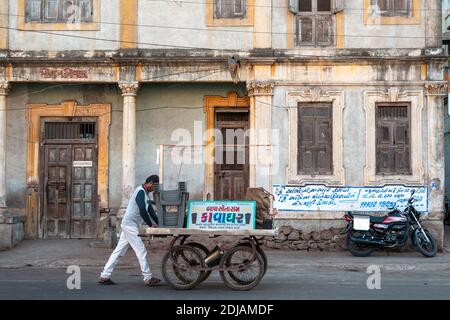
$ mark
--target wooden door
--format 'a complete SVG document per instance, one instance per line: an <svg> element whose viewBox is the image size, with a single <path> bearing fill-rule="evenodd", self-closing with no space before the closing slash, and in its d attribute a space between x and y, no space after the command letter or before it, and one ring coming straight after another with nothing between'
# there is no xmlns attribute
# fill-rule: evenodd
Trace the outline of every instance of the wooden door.
<svg viewBox="0 0 450 320"><path fill-rule="evenodd" d="M97 155L96 144L81 144L72 146L73 154L71 201L71 221L70 226L71 234L71 238L94 238L96 231L97 209L97 185L96 181Z"/></svg>
<svg viewBox="0 0 450 320"><path fill-rule="evenodd" d="M72 149L70 145L47 145L44 149L44 183L43 187L44 217L43 229L45 238L68 238L70 235L70 214L69 197L71 169Z"/></svg>
<svg viewBox="0 0 450 320"><path fill-rule="evenodd" d="M65 118L42 119L41 134L42 139L41 158L41 177L43 192L41 196L43 223L43 238L96 238L96 229L98 201L97 190L97 143L96 122L89 119L80 118L74 118L69 121Z"/></svg>
<svg viewBox="0 0 450 320"><path fill-rule="evenodd" d="M246 133L249 127L248 120L248 112L216 112L216 127L221 133L222 139L216 139L215 152L215 188L214 192L216 200L243 200L249 184L249 138Z"/></svg>

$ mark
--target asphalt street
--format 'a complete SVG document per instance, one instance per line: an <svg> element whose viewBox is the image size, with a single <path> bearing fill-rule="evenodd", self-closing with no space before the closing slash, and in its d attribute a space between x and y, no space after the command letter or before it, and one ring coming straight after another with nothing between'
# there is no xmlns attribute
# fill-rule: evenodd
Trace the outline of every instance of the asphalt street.
<svg viewBox="0 0 450 320"><path fill-rule="evenodd" d="M281 299L294 300L324 299L328 300L341 299L399 299L403 300L414 299L428 299L437 300L450 298L450 271L431 272L401 271L393 272L381 271L381 289L368 290L367 285L367 279L371 275L361 271L335 270L329 267L322 268L310 267L289 270L283 269L269 270L259 286L248 292L241 292L233 291L225 287L218 274L214 274L207 280L195 289L188 291L178 291L174 290L164 282L158 287L145 287L136 268L123 267L116 270L113 279L118 283L113 286L101 286L96 283L99 271L97 267L81 267L81 289L68 290L66 283L69 276L64 268L35 268L1 269L0 274L0 299L79 299L83 300L104 299L116 299L120 300L135 299L162 300L202 300L257 299L266 300Z"/></svg>

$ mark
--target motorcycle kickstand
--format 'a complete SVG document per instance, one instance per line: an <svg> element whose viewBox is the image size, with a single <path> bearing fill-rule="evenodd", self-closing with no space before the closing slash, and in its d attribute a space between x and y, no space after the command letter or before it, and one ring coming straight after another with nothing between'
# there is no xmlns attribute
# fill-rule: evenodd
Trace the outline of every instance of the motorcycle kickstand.
<svg viewBox="0 0 450 320"><path fill-rule="evenodd" d="M390 256L389 248L386 248L387 257L388 256Z"/></svg>

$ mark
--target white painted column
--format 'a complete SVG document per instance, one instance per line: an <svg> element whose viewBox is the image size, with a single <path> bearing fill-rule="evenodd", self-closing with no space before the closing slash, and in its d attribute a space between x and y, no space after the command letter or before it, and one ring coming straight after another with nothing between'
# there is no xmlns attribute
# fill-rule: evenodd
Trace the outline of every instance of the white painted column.
<svg viewBox="0 0 450 320"><path fill-rule="evenodd" d="M7 97L10 85L8 81L0 80L0 211L6 210L7 206L6 205L6 160L7 126Z"/></svg>
<svg viewBox="0 0 450 320"><path fill-rule="evenodd" d="M443 229L444 209L445 177L445 161L444 138L444 98L447 93L447 82L429 82L425 85L426 103L428 114L428 181L429 193L428 197L429 203L428 210L429 214L426 221L422 224L436 236L439 244L439 249L443 251L444 239L444 227Z"/></svg>
<svg viewBox="0 0 450 320"><path fill-rule="evenodd" d="M270 192L272 191L272 165L273 161L272 132L272 100L274 83L268 81L253 81L248 84L247 88L250 99L250 126L251 130L250 137L250 187L262 187Z"/></svg>
<svg viewBox="0 0 450 320"><path fill-rule="evenodd" d="M121 206L122 210L120 210L118 218L122 218L130 197L135 187L135 169L136 147L136 98L139 87L139 82L120 82L119 86L122 92L123 100L123 125L122 148L122 201Z"/></svg>
<svg viewBox="0 0 450 320"><path fill-rule="evenodd" d="M444 130L444 99L447 93L447 84L443 82L437 82L435 83L427 83L425 87L428 115L428 165L429 195L429 207L430 219L443 220L444 210L445 172Z"/></svg>

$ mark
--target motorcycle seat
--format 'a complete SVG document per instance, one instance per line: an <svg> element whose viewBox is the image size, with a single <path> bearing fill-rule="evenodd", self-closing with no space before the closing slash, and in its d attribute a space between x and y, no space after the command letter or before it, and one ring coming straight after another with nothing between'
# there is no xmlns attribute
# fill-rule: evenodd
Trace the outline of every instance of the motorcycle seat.
<svg viewBox="0 0 450 320"><path fill-rule="evenodd" d="M370 218L370 222L375 223L383 223L386 218L386 216L371 216Z"/></svg>

